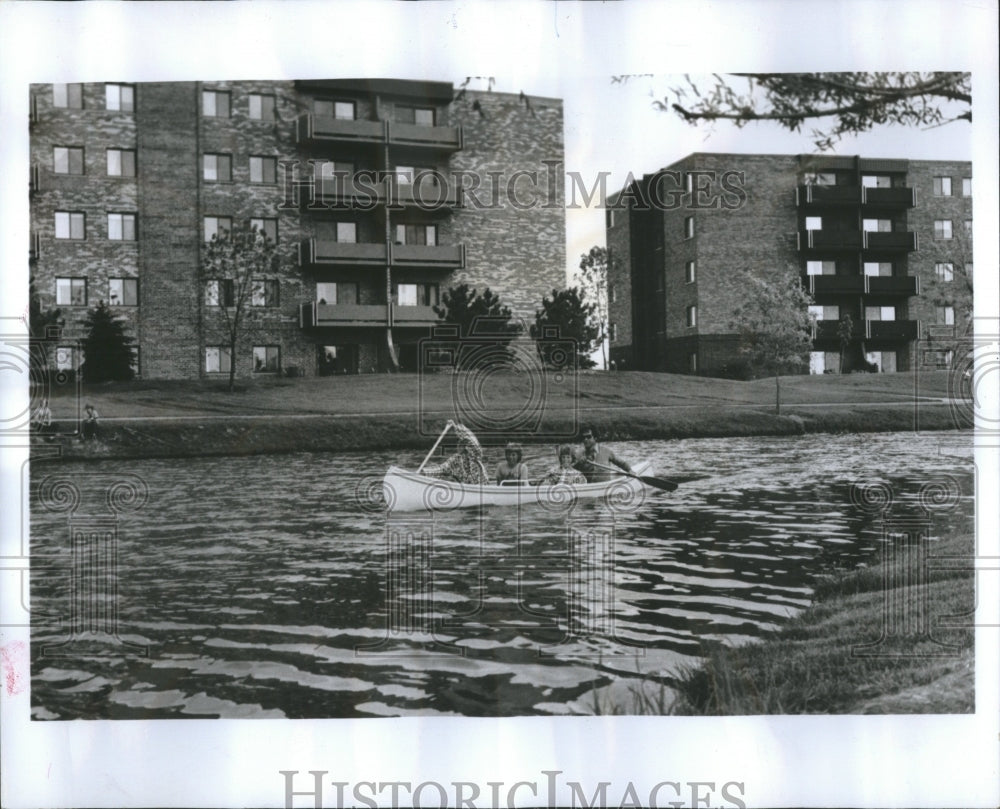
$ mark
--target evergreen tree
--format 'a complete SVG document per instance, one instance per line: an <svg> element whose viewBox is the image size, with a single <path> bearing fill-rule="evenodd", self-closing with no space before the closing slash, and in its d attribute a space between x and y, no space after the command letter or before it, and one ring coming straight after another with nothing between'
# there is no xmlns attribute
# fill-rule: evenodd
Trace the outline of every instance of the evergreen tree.
<svg viewBox="0 0 1000 809"><path fill-rule="evenodd" d="M51 360L49 350L52 340L57 338L64 325L61 310L44 308L33 276L29 280L29 299L28 328L30 347L30 373L33 380L41 380L47 371Z"/></svg>
<svg viewBox="0 0 1000 809"><path fill-rule="evenodd" d="M434 306L434 312L447 323L454 324L460 328L459 335L462 340L472 337L493 336L505 337L508 342L517 332L516 326L511 323L512 313L488 287L480 295L465 283L443 292L441 305Z"/></svg>
<svg viewBox="0 0 1000 809"><path fill-rule="evenodd" d="M542 299L542 309L537 311L535 322L531 329L531 336L536 339L539 355L548 367L565 368L574 362L578 369L592 368L597 364L589 357L595 349L601 331L594 321L595 304L586 302L586 293L576 286L565 290L553 290L551 300L547 297ZM575 347L575 357L565 356L566 341L572 341Z"/></svg>
<svg viewBox="0 0 1000 809"><path fill-rule="evenodd" d="M85 322L86 336L83 341L84 361L81 368L84 380L89 383L131 380L134 375L135 352L134 341L126 332L126 324L116 316L104 301L100 301L97 307L89 312Z"/></svg>

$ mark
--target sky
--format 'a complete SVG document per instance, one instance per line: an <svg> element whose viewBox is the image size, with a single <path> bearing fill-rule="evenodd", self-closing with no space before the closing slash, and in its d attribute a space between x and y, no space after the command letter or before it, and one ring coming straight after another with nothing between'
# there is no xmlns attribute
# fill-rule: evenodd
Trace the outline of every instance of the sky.
<svg viewBox="0 0 1000 809"><path fill-rule="evenodd" d="M650 91L658 95L682 72L861 70L972 70L976 121L924 132L887 129L840 144L841 153L884 157L973 159L977 266L995 283L977 284L976 306L989 332L997 334L997 3L993 0L700 0L690 2L554 3L523 2L283 2L248 3L0 3L0 177L0 331L12 331L27 302L28 185L28 84L32 82L397 77L461 83L467 76L494 76L496 90L564 99L566 168L588 178L609 171L608 190L696 151L799 153L812 151L810 139L768 126L693 128L652 108ZM281 805L278 769L325 770L344 781L436 778L513 781L548 764L585 779L747 781L754 805L933 805L996 806L998 696L981 688L975 717L762 717L696 722L675 718L456 720L439 719L317 722L28 722L25 702L6 697L4 713L4 775L15 775L22 799L4 805ZM567 214L567 270L576 266L579 254L603 240L603 216L598 209ZM977 634L977 676L983 684L998 682L994 633ZM18 491L26 456L23 448L0 452L6 499ZM17 556L21 508L1 508L3 553ZM24 412L27 386L0 372L4 405ZM983 576L984 604L1000 603L994 578ZM994 466L978 466L984 491L996 490ZM988 515L983 537L996 537L995 501ZM654 74L615 86L611 75ZM4 777L5 799L13 796L14 781ZM5 638L28 636L4 627Z"/></svg>

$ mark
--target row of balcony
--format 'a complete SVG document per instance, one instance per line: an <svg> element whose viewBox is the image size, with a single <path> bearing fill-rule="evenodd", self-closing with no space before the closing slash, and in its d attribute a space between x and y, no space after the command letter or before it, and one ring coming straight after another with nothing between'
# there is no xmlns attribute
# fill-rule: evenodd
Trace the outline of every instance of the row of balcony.
<svg viewBox="0 0 1000 809"><path fill-rule="evenodd" d="M299 316L300 327L306 329L332 327L417 327L428 328L438 324L440 320L432 306L405 306L397 304L334 304L305 303L300 305Z"/></svg>
<svg viewBox="0 0 1000 809"><path fill-rule="evenodd" d="M329 142L385 144L412 147L427 147L444 151L457 151L463 148L463 129L459 126L433 126L399 123L386 120L363 120L341 119L308 113L300 116L297 121L297 139L299 143L320 144Z"/></svg>
<svg viewBox="0 0 1000 809"><path fill-rule="evenodd" d="M459 205L459 190L443 172L425 172L417 176L414 182L401 182L394 172L377 172L373 170L350 176L346 175L317 180L314 186L315 199L310 201L309 194L301 193L299 197L302 207L342 205L361 207L388 204L411 206L430 211L452 208Z"/></svg>
<svg viewBox="0 0 1000 809"><path fill-rule="evenodd" d="M465 268L465 245L406 245L389 242L371 243L356 243L306 239L299 244L299 265L304 267L368 266L381 268L388 267L415 267L450 271Z"/></svg>
<svg viewBox="0 0 1000 809"><path fill-rule="evenodd" d="M801 230L797 235L798 250L848 251L867 250L889 252L911 252L918 249L918 234L910 231L892 232L849 230Z"/></svg>
<svg viewBox="0 0 1000 809"><path fill-rule="evenodd" d="M865 320L863 335L855 333L858 338L862 336L867 340L915 340L920 338L920 322L915 320ZM839 328L839 322L835 320L822 320L815 323L813 334L813 340L817 342L839 342L838 332Z"/></svg>
<svg viewBox="0 0 1000 809"><path fill-rule="evenodd" d="M823 206L854 206L863 205L875 207L898 208L912 208L916 206L916 193L914 188L906 187L879 188L856 185L799 185L796 189L796 204L801 207L810 205Z"/></svg>
<svg viewBox="0 0 1000 809"><path fill-rule="evenodd" d="M802 277L810 293L814 295L863 294L871 295L912 296L920 293L919 279L915 276L812 275L807 275Z"/></svg>

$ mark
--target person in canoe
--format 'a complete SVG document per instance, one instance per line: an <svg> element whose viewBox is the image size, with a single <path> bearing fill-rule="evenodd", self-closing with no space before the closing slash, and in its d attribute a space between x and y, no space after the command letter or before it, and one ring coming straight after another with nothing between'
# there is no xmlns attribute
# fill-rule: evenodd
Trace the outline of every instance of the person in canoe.
<svg viewBox="0 0 1000 809"><path fill-rule="evenodd" d="M631 475L632 469L628 463L618 458L611 449L598 443L599 434L593 426L588 425L583 427L581 435L583 443L583 453L576 456L575 468L584 474L588 483L603 482L613 479L613 471L603 467L616 466Z"/></svg>
<svg viewBox="0 0 1000 809"><path fill-rule="evenodd" d="M558 465L547 472L540 482L543 485L566 484L582 484L587 482L586 476L574 467L574 456L572 447L567 444L558 447L557 451L558 459Z"/></svg>
<svg viewBox="0 0 1000 809"><path fill-rule="evenodd" d="M465 484L484 484L489 482L483 461L483 450L478 440L472 431L462 424L449 420L448 425L458 438L458 445L456 453L441 463L423 466L422 474L428 476L449 479Z"/></svg>
<svg viewBox="0 0 1000 809"><path fill-rule="evenodd" d="M523 452L521 445L515 442L508 442L504 450L505 460L498 465L496 476L497 485L526 485L528 481L528 473L526 465L522 462Z"/></svg>

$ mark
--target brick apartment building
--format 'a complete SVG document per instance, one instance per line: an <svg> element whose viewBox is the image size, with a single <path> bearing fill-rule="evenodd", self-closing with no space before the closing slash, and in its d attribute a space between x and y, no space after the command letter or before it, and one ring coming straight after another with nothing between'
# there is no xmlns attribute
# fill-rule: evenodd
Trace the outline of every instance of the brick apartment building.
<svg viewBox="0 0 1000 809"><path fill-rule="evenodd" d="M145 378L194 378L228 374L231 361L219 314L232 292L227 279L207 278L202 265L206 242L219 232L251 222L276 241L279 258L271 277L255 279L249 310L252 322L234 357L239 375L296 371L307 375L417 368L417 343L438 319L432 308L451 285L489 286L519 316L532 318L544 295L565 285L565 223L563 193L563 117L561 100L456 90L448 83L389 80L291 81L44 84L31 87L31 273L43 306L60 308L67 326L55 361L63 368L77 368L82 359L74 346L87 311L103 299L125 318L139 349L139 372Z"/></svg>
<svg viewBox="0 0 1000 809"><path fill-rule="evenodd" d="M745 268L760 274L797 274L812 295L817 322L809 368L814 373L841 371L838 320L848 312L853 320L853 341L845 354L843 370L905 371L916 367L946 367L951 361L949 345L968 310L969 297L950 293L972 269L971 163L851 157L695 153L622 189L607 201L606 240L614 261L609 277L610 355L619 367L721 376L739 375L744 371L731 321L743 291L732 281L732 271Z"/></svg>

